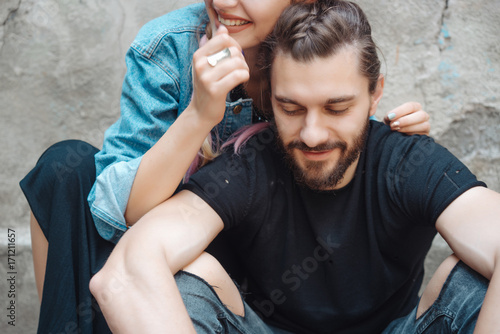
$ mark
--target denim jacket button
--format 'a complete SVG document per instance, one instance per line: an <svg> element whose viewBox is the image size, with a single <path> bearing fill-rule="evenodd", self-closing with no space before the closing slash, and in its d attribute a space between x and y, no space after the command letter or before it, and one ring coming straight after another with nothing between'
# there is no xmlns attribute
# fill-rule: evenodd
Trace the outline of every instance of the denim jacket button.
<svg viewBox="0 0 500 334"><path fill-rule="evenodd" d="M237 115L240 114L243 108L241 105L238 105L234 107L233 110L233 114Z"/></svg>

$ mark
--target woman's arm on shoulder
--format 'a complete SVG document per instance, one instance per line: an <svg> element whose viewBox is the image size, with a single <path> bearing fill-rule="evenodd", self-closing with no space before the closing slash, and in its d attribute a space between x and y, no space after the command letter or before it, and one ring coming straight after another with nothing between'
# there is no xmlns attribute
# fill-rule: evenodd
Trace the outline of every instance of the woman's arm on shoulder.
<svg viewBox="0 0 500 334"><path fill-rule="evenodd" d="M171 73L167 73L164 69L145 55L140 48L133 45L128 51L126 56L127 72L124 79L120 103L120 118L106 130L102 148L95 156L96 172L96 181L88 197L89 205L97 228L102 237L116 243L126 229L125 213L131 189L143 156L161 137L176 120L179 107L179 79ZM175 55L169 53L169 61L173 64L178 64Z"/></svg>
<svg viewBox="0 0 500 334"><path fill-rule="evenodd" d="M147 212L170 197L178 186L211 129L224 118L226 96L232 88L248 80L249 76L249 68L236 41L228 35L227 31L224 27L218 31L216 36L195 52L193 59L193 96L191 102L188 106L153 147L144 154L133 183L125 214L126 221L132 225ZM216 66L208 65L207 57L225 48L229 48L232 56Z"/></svg>

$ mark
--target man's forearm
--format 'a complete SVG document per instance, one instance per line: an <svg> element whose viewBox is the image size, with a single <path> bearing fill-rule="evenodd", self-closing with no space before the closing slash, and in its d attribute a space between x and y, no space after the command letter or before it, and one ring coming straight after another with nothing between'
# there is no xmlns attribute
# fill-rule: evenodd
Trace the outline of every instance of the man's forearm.
<svg viewBox="0 0 500 334"><path fill-rule="evenodd" d="M500 333L500 320L498 316L498 310L500 306L500 225L499 221L500 213L500 194L487 188L481 187L475 187L466 191L451 203L441 214L436 223L436 228L448 243L456 255L465 263L490 281L489 287L477 322L475 333Z"/></svg>
<svg viewBox="0 0 500 334"><path fill-rule="evenodd" d="M138 244L130 231L121 240L111 255L103 269L93 277L90 285L91 291L96 298L110 328L115 333L195 333L194 329L176 285L173 275L162 253L150 243L146 246Z"/></svg>
<svg viewBox="0 0 500 334"><path fill-rule="evenodd" d="M197 196L188 191L182 191L150 211L124 235L111 254L102 270L92 278L90 286L92 293L96 298L111 329L120 333L195 333L194 329L175 282L173 275L197 258L223 228L222 221L215 211Z"/></svg>

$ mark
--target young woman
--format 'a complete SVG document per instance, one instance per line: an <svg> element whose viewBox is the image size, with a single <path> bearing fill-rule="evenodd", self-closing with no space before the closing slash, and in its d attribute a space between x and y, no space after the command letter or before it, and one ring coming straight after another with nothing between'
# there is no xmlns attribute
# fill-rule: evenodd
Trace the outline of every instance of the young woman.
<svg viewBox="0 0 500 334"><path fill-rule="evenodd" d="M201 148L210 159L210 140L221 143L242 126L263 121L261 111L268 106L263 96L266 89L257 60L259 45L271 31L279 15L289 4L301 0L205 0L205 4L195 4L170 13L147 24L139 33L126 56L127 70L121 100L121 118L107 130L101 152L82 141L68 141L56 144L44 153L35 167L20 183L32 210L32 238L36 280L41 301L39 332L54 332L78 329L83 333L108 331L107 325L88 289L88 281L102 266L115 244L127 229L147 212L171 197L191 166L191 171L199 166L196 157ZM392 128L409 134L429 132L428 116L417 103L407 103L388 113L385 120ZM214 27L207 25L211 16Z"/></svg>

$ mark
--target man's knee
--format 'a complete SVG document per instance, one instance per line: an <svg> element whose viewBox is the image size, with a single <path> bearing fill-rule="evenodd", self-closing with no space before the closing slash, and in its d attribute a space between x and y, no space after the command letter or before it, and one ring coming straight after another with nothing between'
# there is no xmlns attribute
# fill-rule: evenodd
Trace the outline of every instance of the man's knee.
<svg viewBox="0 0 500 334"><path fill-rule="evenodd" d="M417 318L427 311L437 299L441 291L443 286L452 270L460 260L453 254L444 260L438 268L427 285L423 293L418 306L417 313Z"/></svg>
<svg viewBox="0 0 500 334"><path fill-rule="evenodd" d="M190 264L183 268L183 271L185 271L200 277L204 279L208 284L212 286L222 303L233 313L240 316L244 316L244 308L240 293L237 287L220 263L211 255L207 253L204 253Z"/></svg>

